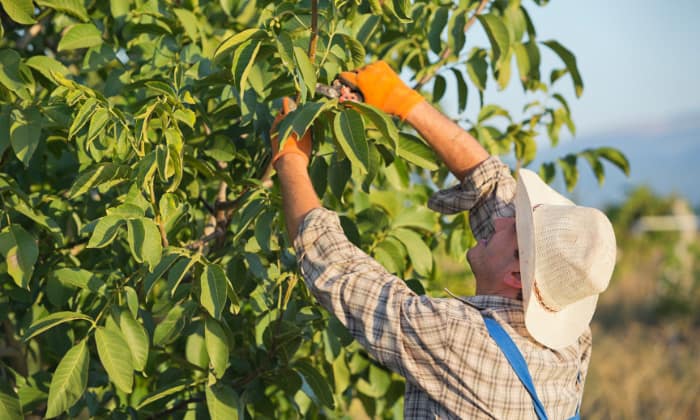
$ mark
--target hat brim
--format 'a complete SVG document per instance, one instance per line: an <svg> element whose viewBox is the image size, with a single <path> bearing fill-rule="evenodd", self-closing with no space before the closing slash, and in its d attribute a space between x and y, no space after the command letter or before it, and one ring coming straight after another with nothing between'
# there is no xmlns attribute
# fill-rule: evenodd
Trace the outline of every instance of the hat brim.
<svg viewBox="0 0 700 420"><path fill-rule="evenodd" d="M531 336L540 343L552 349L560 349L574 343L589 324L592 318L598 298L597 294L568 305L560 310L555 312L549 310L544 307L535 294L533 285L535 280L536 264L536 229L533 211L533 207L541 204L564 205L574 205L571 201L559 194L540 179L538 175L528 169L520 169L518 173L518 179L515 196L516 228L519 253L523 298L524 318L526 327Z"/></svg>

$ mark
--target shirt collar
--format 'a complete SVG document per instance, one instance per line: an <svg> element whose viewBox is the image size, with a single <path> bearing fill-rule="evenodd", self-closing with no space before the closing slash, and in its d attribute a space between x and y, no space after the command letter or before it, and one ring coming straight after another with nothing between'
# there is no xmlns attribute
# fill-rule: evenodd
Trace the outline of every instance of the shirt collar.
<svg viewBox="0 0 700 420"><path fill-rule="evenodd" d="M478 295L465 298L457 296L447 289L444 290L454 298L476 309L481 312L494 316L510 325L521 335L529 338L529 334L527 331L524 323L523 302L519 300L496 295Z"/></svg>
<svg viewBox="0 0 700 420"><path fill-rule="evenodd" d="M454 298L477 309L482 310L490 309L495 310L510 310L523 312L523 302L520 300L507 298L502 296L494 295L477 295L469 297L461 297L454 294L449 289L445 288L445 292Z"/></svg>

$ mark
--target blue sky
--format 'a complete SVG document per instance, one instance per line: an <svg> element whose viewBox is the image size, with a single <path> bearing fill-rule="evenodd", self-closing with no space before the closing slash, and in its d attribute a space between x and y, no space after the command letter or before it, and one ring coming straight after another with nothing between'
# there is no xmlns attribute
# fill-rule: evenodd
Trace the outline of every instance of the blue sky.
<svg viewBox="0 0 700 420"><path fill-rule="evenodd" d="M524 0L523 4L528 9L538 32L538 40L556 39L575 53L584 82L584 92L582 98L576 99L568 76L555 83L555 90L563 93L569 101L579 137L635 126L639 124L656 126L683 115L700 114L700 50L697 45L700 40L700 26L696 23L700 15L700 0L654 1L650 0L580 1L553 0L545 7L538 7L532 1ZM486 95L486 101L500 104L512 111L520 110L525 101L520 85L514 77L506 91L497 91L492 83ZM543 78L553 68L563 68L561 60L543 46ZM467 35L467 45L487 45L487 40L478 24ZM478 106L475 95L471 95L469 106L472 112ZM455 102L449 97L443 103L450 110L449 102ZM473 116L468 108L467 115Z"/></svg>
<svg viewBox="0 0 700 420"><path fill-rule="evenodd" d="M550 160L567 153L604 145L620 148L631 160L631 175L628 179L615 169L606 165L607 181L600 189L585 164L579 164L580 182L573 194L575 200L588 205L602 206L606 202L622 200L633 185L647 184L661 194L679 193L699 205L700 196L693 180L700 177L700 171L694 163L700 160L700 100L700 27L697 23L700 13L700 0L598 0L580 1L552 0L547 6L537 7L532 0L522 0L536 26L538 40L556 39L575 54L584 83L582 98L575 98L570 77L566 76L555 83L553 91L562 93L569 103L577 130L575 139L564 129L559 147L548 153L549 141L541 138L539 157ZM503 105L516 119L528 99L524 94L513 67L514 75L506 91L498 91L492 80L485 95L485 102ZM542 45L542 75L548 79L550 69L563 67L562 60ZM475 45L488 46L488 41L479 24L474 26L467 34L467 49ZM478 99L472 88L465 116L473 120L478 110ZM442 104L451 116L456 107L456 96L449 90ZM563 191L563 183L557 180L554 187Z"/></svg>

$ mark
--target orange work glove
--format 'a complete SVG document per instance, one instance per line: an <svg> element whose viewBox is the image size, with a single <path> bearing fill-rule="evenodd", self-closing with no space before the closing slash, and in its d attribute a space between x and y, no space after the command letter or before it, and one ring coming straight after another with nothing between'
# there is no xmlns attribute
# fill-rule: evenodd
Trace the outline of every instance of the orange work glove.
<svg viewBox="0 0 700 420"><path fill-rule="evenodd" d="M298 154L306 158L308 164L311 155L312 145L311 133L308 130L299 141L295 132L285 141L282 149L280 150L277 130L277 126L284 116L290 112L292 101L288 98L284 97L283 100L282 110L276 117L272 125L271 132L271 138L273 157L272 162L273 168L279 158L287 154Z"/></svg>
<svg viewBox="0 0 700 420"><path fill-rule="evenodd" d="M397 116L404 120L413 107L425 100L420 94L406 85L385 61L379 61L353 71L341 72L338 77L344 83L352 87L358 88L365 98L365 102L393 115Z"/></svg>

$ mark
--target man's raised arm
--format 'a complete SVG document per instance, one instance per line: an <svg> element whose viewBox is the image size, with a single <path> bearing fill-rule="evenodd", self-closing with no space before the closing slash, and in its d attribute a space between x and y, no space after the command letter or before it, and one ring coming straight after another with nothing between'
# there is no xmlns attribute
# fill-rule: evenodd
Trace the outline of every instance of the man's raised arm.
<svg viewBox="0 0 700 420"><path fill-rule="evenodd" d="M341 73L339 78L346 83L358 88L363 94L367 103L376 106L386 112L397 116L411 124L429 144L452 173L460 180L471 170L487 159L489 155L483 147L466 131L429 104L419 93L408 87L384 61L378 61L355 71Z"/></svg>

